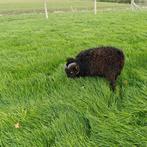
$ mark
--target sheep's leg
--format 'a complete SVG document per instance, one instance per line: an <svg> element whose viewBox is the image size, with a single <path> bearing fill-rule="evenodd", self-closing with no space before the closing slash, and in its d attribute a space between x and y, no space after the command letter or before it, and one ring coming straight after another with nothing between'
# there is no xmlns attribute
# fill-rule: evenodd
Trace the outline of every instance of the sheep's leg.
<svg viewBox="0 0 147 147"><path fill-rule="evenodd" d="M114 83L116 83L115 80L111 80L113 81L110 81L110 85L112 90L115 91L116 84Z"/></svg>
<svg viewBox="0 0 147 147"><path fill-rule="evenodd" d="M117 76L116 75L111 73L112 74L108 74L106 77L110 84L110 88L114 91L115 91L116 83Z"/></svg>

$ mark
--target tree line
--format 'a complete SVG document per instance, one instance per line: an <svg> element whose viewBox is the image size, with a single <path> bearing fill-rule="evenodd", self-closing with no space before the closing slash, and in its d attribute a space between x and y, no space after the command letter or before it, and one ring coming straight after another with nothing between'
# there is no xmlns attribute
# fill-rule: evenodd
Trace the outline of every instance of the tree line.
<svg viewBox="0 0 147 147"><path fill-rule="evenodd" d="M131 0L98 0L96 1L103 2L111 2L124 3L131 3ZM146 0L135 0L136 3L139 3L137 2L141 3L145 3Z"/></svg>

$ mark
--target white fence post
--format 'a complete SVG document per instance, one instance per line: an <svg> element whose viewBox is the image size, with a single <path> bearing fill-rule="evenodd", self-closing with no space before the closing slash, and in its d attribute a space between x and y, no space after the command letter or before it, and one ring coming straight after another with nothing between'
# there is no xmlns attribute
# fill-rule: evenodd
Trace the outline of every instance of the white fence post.
<svg viewBox="0 0 147 147"><path fill-rule="evenodd" d="M139 7L135 2L134 0L131 0L131 5L132 9L137 8L135 9L139 9Z"/></svg>
<svg viewBox="0 0 147 147"><path fill-rule="evenodd" d="M94 13L96 16L97 12L97 7L96 0L94 0Z"/></svg>
<svg viewBox="0 0 147 147"><path fill-rule="evenodd" d="M44 6L46 19L48 19L48 15L47 4L47 0L44 0Z"/></svg>

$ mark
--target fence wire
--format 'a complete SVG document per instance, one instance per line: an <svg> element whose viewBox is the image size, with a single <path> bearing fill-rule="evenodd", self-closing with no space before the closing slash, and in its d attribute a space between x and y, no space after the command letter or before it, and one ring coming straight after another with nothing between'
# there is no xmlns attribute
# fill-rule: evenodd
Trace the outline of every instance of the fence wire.
<svg viewBox="0 0 147 147"><path fill-rule="evenodd" d="M0 15L11 14L34 13L44 13L44 0L5 0L0 0ZM94 0L47 0L47 8L49 13L54 13L77 12L93 12L94 10ZM97 9L97 13L99 11L106 11L119 10L123 10L130 9L131 0L97 0L96 4ZM145 0L139 0L137 1L134 2L142 9L143 8L147 8L147 1Z"/></svg>

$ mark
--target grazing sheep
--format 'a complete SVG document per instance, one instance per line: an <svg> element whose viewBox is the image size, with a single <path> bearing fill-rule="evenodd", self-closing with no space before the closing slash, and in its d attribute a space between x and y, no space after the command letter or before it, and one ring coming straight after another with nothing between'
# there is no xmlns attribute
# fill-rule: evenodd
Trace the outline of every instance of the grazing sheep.
<svg viewBox="0 0 147 147"><path fill-rule="evenodd" d="M99 48L94 48L83 51L78 54L75 59L73 58L68 58L65 67L65 71L68 77L72 78L76 77L91 76L101 76L106 78L110 83L110 85L113 91L115 90L115 83L118 76L119 75L120 75L122 68L123 70L124 63L124 59L125 61L124 55L122 51L116 48L112 47L97 47Z"/></svg>

